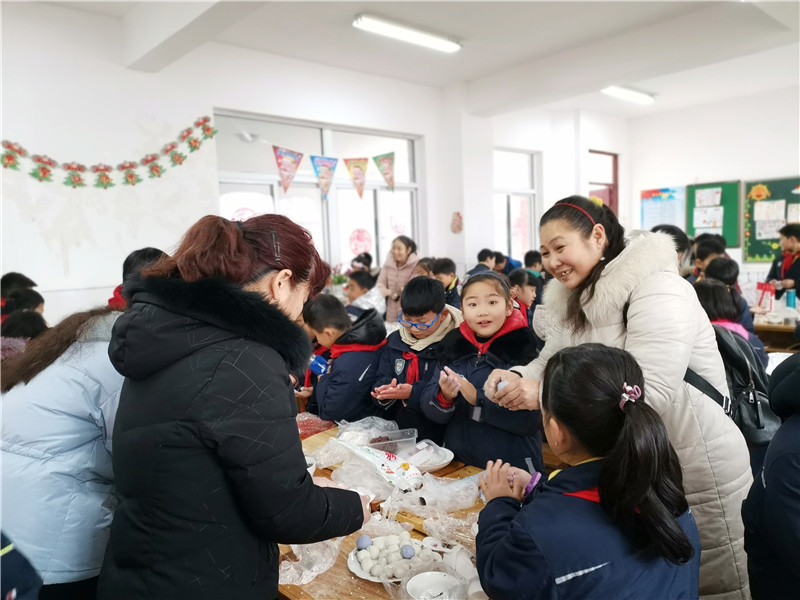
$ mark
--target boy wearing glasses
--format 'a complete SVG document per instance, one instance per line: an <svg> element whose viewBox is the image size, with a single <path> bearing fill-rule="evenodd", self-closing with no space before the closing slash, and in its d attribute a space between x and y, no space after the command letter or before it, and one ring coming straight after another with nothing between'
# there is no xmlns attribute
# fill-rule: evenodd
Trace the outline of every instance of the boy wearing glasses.
<svg viewBox="0 0 800 600"><path fill-rule="evenodd" d="M381 316L373 309L366 310L351 326L350 318L343 304L332 295L320 295L306 306L303 313L305 321L321 347L330 349L328 372L319 377L305 409L325 420L336 421L342 420L355 421L378 412L369 400L381 352L386 343L386 329Z"/></svg>
<svg viewBox="0 0 800 600"><path fill-rule="evenodd" d="M439 281L425 277L417 277L410 280L403 290L401 298L401 313L398 318L401 328L390 335L380 361L372 395L384 418L395 420L400 428L418 428L419 439L430 439L438 444L442 444L444 427L433 423L423 416L419 401L423 388L436 370L438 343L451 331L458 328L463 319L459 310L445 304L445 288Z"/></svg>

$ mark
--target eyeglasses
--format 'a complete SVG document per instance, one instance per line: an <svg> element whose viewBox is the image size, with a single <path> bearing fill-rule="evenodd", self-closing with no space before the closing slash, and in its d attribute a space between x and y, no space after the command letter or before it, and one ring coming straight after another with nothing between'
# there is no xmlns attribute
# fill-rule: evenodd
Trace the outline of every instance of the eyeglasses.
<svg viewBox="0 0 800 600"><path fill-rule="evenodd" d="M408 329L411 328L415 328L421 331L425 331L434 325L443 312L443 309L436 316L430 324L410 322L402 319L402 312L398 316L397 320L400 325Z"/></svg>

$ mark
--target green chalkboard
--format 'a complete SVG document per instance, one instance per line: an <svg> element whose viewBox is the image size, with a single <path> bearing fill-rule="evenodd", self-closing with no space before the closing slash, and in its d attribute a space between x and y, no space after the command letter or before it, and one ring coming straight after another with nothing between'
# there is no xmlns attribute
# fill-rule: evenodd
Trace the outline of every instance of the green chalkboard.
<svg viewBox="0 0 800 600"><path fill-rule="evenodd" d="M745 226L744 251L744 260L752 262L771 262L780 251L778 234L769 234L777 229L781 220L787 223L800 221L800 177L782 179L760 180L745 183L745 198L744 221Z"/></svg>
<svg viewBox="0 0 800 600"><path fill-rule="evenodd" d="M723 210L721 226L721 232L727 243L728 247L740 247L740 224L741 212L740 207L741 181L731 181L691 185L687 185L686 197L687 223L687 234L692 237L699 233L717 228L709 227L703 228L695 226L696 209L704 210L714 208L709 205L705 206L698 196L702 196L708 192L698 192L702 190L713 190L720 189L719 205Z"/></svg>

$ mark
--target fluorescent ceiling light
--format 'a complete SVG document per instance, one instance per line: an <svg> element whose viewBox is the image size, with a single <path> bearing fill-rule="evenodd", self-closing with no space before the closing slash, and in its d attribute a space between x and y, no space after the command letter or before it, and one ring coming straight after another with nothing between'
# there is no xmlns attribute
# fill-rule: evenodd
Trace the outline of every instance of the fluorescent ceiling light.
<svg viewBox="0 0 800 600"><path fill-rule="evenodd" d="M640 92L617 86L610 86L601 90L602 93L626 101L642 105L647 105L652 104L655 100L654 96Z"/></svg>
<svg viewBox="0 0 800 600"><path fill-rule="evenodd" d="M384 19L362 14L357 16L353 22L353 26L360 29L399 40L447 53L454 53L461 49L461 45L449 39L430 33L388 21Z"/></svg>

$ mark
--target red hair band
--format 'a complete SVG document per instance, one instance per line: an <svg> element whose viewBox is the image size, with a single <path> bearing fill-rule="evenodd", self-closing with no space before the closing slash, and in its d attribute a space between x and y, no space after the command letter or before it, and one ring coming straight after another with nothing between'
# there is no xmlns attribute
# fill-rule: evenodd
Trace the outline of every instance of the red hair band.
<svg viewBox="0 0 800 600"><path fill-rule="evenodd" d="M594 225L596 225L596 222L588 212L584 209L576 205L568 203L558 203L559 206L566 206L574 208L578 210L586 215L592 223Z"/></svg>

